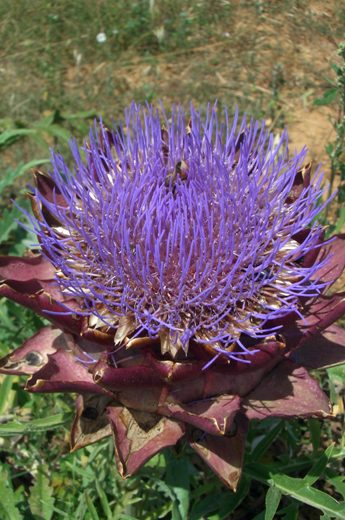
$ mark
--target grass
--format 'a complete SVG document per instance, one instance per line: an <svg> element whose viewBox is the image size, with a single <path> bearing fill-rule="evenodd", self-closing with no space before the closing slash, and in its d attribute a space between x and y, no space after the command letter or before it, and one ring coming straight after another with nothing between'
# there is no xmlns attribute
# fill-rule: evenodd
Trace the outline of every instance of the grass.
<svg viewBox="0 0 345 520"><path fill-rule="evenodd" d="M45 111L63 107L74 112L91 108L104 113L104 106L110 107L113 115L119 115L133 96L139 101L144 101L149 93L150 97L186 102L190 99L203 103L217 96L221 102L231 106L236 101L253 112L251 104L258 106L258 86L264 96L259 110L266 116L267 100L275 87L275 69L280 68L284 78L286 96L293 96L293 92L288 93L297 81L303 89L303 83L319 87L327 67L321 58L311 61L301 45L308 51L319 41L329 57L334 41L342 36L341 18L345 12L341 2L332 2L331 14L311 9L310 2L301 1L257 2L233 2L217 0L210 9L207 1L182 2L132 1L100 2L82 1L57 3L42 1L29 4L23 0L12 2L4 0L0 7L2 51L2 90L4 94L0 117L35 119ZM103 31L107 38L106 43L98 43L95 37Z"/></svg>
<svg viewBox="0 0 345 520"><path fill-rule="evenodd" d="M286 123L293 132L296 119L312 115L316 121L314 133L336 113L335 101L325 106L312 106L313 100L322 97L332 78L330 64L337 61L337 44L342 36L345 8L340 0L326 3L291 0L234 2L225 0L209 1L115 1L93 2L89 0L69 2L3 0L0 5L0 132L0 155L3 166L0 175L0 247L2 254L23 254L34 239L16 225L17 213L9 201L14 198L25 206L25 187L34 161L46 162L50 145L66 151L69 134L82 139L95 115L101 114L106 120L119 117L132 98L139 102L163 100L166 105L179 101L186 106L191 101L200 106L218 99L219 107L236 105L256 117L265 117L269 128L279 132ZM122 482L113 463L113 447L108 439L72 454L68 452L68 430L74 400L64 395L29 395L23 388L24 381L17 377L1 377L0 406L0 518L11 520L89 519L146 520L161 518L167 520L286 519L343 518L332 500L344 505L345 493L342 460L345 454L342 399L345 383L344 367L338 367L319 374L339 414L325 422L268 420L251 426L244 475L237 494L230 493L192 454L167 450L150 461L135 477ZM4 355L35 332L43 324L40 319L16 305L0 299L0 354ZM312 145L311 157L328 160L324 150L325 142L315 140ZM106 41L98 44L96 35L105 32Z"/></svg>

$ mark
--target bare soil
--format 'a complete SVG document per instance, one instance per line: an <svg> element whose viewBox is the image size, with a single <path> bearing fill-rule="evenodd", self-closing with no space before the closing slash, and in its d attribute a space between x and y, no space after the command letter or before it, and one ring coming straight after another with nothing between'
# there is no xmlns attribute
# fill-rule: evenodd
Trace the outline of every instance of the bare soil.
<svg viewBox="0 0 345 520"><path fill-rule="evenodd" d="M288 126L292 147L299 149L306 144L315 163L322 161L326 172L329 167L325 147L334 137L331 120L336 117L336 104L325 107L314 107L313 101L322 95L335 77L330 65L337 62L337 47L345 27L345 5L341 0L319 1L287 0L267 1L219 0L213 3L199 1L167 3L151 2L152 10L146 31L134 33L129 40L125 40L128 22L135 23L137 14L127 21L126 9L135 7L136 2L116 2L116 10L109 1L87 6L94 19L91 25L66 6L43 3L40 10L20 0L9 3L0 23L0 38L4 43L0 52L0 119L0 127L5 128L9 121L18 121L26 126L57 109L71 112L92 109L106 118L119 117L133 98L138 102L163 100L166 106L179 102L186 106L191 101L200 107L217 99L220 107L227 105L232 112L235 106L255 117L265 118L269 127L276 131ZM16 148L6 162L28 160L28 150L22 146ZM96 41L95 35L104 30L108 40L102 44ZM116 31L109 29L117 23Z"/></svg>

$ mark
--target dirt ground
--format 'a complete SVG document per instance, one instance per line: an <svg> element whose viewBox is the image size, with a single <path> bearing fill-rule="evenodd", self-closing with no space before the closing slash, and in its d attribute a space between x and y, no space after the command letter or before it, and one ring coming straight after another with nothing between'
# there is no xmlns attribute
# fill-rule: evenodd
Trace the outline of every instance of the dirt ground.
<svg viewBox="0 0 345 520"><path fill-rule="evenodd" d="M106 118L119 116L132 99L141 102L162 100L166 106L179 102L187 106L191 100L200 107L217 99L220 107L227 105L231 112L236 104L254 117L265 118L269 127L276 131L288 126L292 148L306 144L315 163L322 161L326 172L329 166L324 146L334 138L332 122L336 116L336 104L320 107L312 103L323 94L336 78L330 64L338 62L337 47L345 28L345 6L342 1L234 1L218 0L211 7L209 2L176 2L175 12L168 2L150 2L150 16L146 33L135 32L125 41L128 22L135 23L137 14L126 15L126 6L119 0L117 14L109 11L111 2L97 2L98 10L91 26L74 14L65 9L48 2L29 19L33 9L24 2L17 0L9 4L0 24L0 35L5 43L0 52L0 128L5 128L14 121L26 126L57 109L71 112L92 109ZM14 150L13 160L29 159L25 146ZM108 40L100 45L94 36L104 30ZM133 10L138 2L128 2ZM109 28L117 23L116 30Z"/></svg>

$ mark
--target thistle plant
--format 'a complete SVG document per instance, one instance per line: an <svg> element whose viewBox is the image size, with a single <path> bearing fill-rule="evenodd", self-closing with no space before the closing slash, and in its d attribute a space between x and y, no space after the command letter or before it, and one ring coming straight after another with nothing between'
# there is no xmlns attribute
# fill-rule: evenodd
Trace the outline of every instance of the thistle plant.
<svg viewBox="0 0 345 520"><path fill-rule="evenodd" d="M307 150L290 154L286 131L277 142L261 123L236 116L231 122L226 110L219 118L216 108L209 109L204 117L192 107L188 115L179 107L173 107L170 117L148 105L145 110L133 104L126 112L124 122L110 130L101 121L94 126L82 148L72 141L73 166L69 167L63 157L53 151L51 173L36 172L31 195L33 214L28 216L39 242L41 252L21 258L3 256L0 260L1 294L35 310L52 322L1 361L1 372L30 375L25 388L32 392L77 392L76 414L71 433L72 450L113 434L115 445L116 463L122 476L131 475L155 453L184 439L231 489L235 489L241 473L248 420L269 417L326 417L330 412L329 401L307 369L329 366L345 361L345 333L333 323L345 313L344 293L328 294L329 287L339 278L345 267L344 234L326 240L317 219L325 205L322 173L318 170L312 177L311 164L303 165Z"/></svg>

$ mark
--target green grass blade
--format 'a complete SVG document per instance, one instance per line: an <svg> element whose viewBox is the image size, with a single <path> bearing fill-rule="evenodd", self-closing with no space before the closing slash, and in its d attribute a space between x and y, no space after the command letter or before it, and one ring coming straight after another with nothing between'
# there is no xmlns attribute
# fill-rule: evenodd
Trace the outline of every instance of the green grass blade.
<svg viewBox="0 0 345 520"><path fill-rule="evenodd" d="M304 480L302 479L294 478L284 475L273 475L271 479L275 485L282 493L313 507L338 520L345 520L345 502L339 502L327 494L317 489L305 485Z"/></svg>
<svg viewBox="0 0 345 520"><path fill-rule="evenodd" d="M45 520L49 520L52 518L54 511L54 504L55 500L53 496L53 490L50 485L48 478L43 473L42 468L38 472L34 485L31 487L30 491L29 503L30 509L33 515Z"/></svg>
<svg viewBox="0 0 345 520"><path fill-rule="evenodd" d="M112 520L113 518L113 514L110 507L106 494L102 488L98 480L95 481L96 488L101 504L104 513L107 520Z"/></svg>
<svg viewBox="0 0 345 520"><path fill-rule="evenodd" d="M6 376L1 378L0 389L0 415L2 415L8 411L11 407L13 403L13 400L15 393L13 389L13 384L17 379L17 377L11 376Z"/></svg>
<svg viewBox="0 0 345 520"><path fill-rule="evenodd" d="M179 458L178 459L170 455L168 451L167 458L167 467L166 482L173 492L176 499L174 502L172 511L174 520L177 520L187 518L188 514L190 496L189 492L190 488L190 478L189 463L187 459L183 457Z"/></svg>
<svg viewBox="0 0 345 520"><path fill-rule="evenodd" d="M96 117L97 113L95 110L89 110L87 111L83 111L72 113L67 113L63 112L61 113L61 117L66 120L85 119L93 118Z"/></svg>
<svg viewBox="0 0 345 520"><path fill-rule="evenodd" d="M0 424L0 436L8 436L28 434L33 432L37 432L44 431L52 429L57 428L64 425L69 422L71 418L71 414L66 414L60 413L51 416L33 420L27 422L13 421L4 424Z"/></svg>
<svg viewBox="0 0 345 520"><path fill-rule="evenodd" d="M276 512L278 508L281 498L281 491L274 486L271 486L268 490L265 499L265 513L264 520L274 520Z"/></svg>
<svg viewBox="0 0 345 520"><path fill-rule="evenodd" d="M24 520L16 505L17 501L15 494L9 480L9 477L7 471L0 467L0 516L1 520Z"/></svg>
<svg viewBox="0 0 345 520"><path fill-rule="evenodd" d="M329 461L332 456L333 448L333 444L327 448L327 449L314 463L310 470L308 471L307 475L303 478L303 482L308 486L312 486L322 475Z"/></svg>
<svg viewBox="0 0 345 520"><path fill-rule="evenodd" d="M264 455L271 445L280 434L284 427L283 421L279 421L270 431L266 433L263 437L257 444L253 450L250 456L250 461L254 461L258 460Z"/></svg>
<svg viewBox="0 0 345 520"><path fill-rule="evenodd" d="M30 161L24 164L20 164L15 170L10 169L5 172L0 180L0 195L4 189L12 185L14 181L30 169L38 167L42 165L50 162L50 159L46 158L38 159Z"/></svg>
<svg viewBox="0 0 345 520"><path fill-rule="evenodd" d="M85 490L84 495L89 513L90 513L92 520L101 520L93 503L91 498L87 492Z"/></svg>
<svg viewBox="0 0 345 520"><path fill-rule="evenodd" d="M11 232L18 226L17 219L21 216L21 212L17 207L13 207L11 210L5 209L3 210L0 222L0 244L2 244L8 239Z"/></svg>
<svg viewBox="0 0 345 520"><path fill-rule="evenodd" d="M34 135L37 131L33 129L21 128L17 128L19 129L12 129L6 130L0 134L0 148L6 146L10 144L21 137L25 136Z"/></svg>

